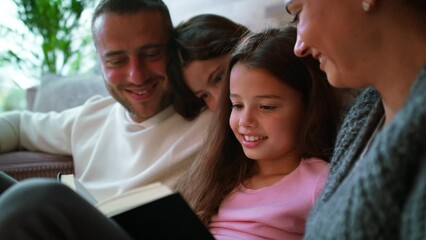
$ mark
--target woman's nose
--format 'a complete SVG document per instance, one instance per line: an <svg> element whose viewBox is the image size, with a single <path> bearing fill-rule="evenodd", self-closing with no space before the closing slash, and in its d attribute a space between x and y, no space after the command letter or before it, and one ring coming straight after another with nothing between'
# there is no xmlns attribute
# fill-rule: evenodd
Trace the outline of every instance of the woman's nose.
<svg viewBox="0 0 426 240"><path fill-rule="evenodd" d="M299 34L297 34L297 39L294 48L294 52L296 56L301 57L305 57L309 54L308 49L305 44L301 38Z"/></svg>

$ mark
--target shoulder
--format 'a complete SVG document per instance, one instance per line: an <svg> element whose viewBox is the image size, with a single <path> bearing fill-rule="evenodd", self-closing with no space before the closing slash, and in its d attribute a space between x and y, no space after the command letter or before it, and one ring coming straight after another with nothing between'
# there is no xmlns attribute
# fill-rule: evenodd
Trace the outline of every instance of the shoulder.
<svg viewBox="0 0 426 240"><path fill-rule="evenodd" d="M180 126L185 127L183 126L190 128L207 128L208 124L210 124L213 114L211 111L207 110L199 114L196 118L192 120L188 120L184 118L179 114L175 111L173 113L168 119L168 121L173 121L176 125L176 127Z"/></svg>
<svg viewBox="0 0 426 240"><path fill-rule="evenodd" d="M323 173L324 171L328 171L329 167L329 163L321 159L313 157L310 158L302 159L299 167L305 171L313 173Z"/></svg>
<svg viewBox="0 0 426 240"><path fill-rule="evenodd" d="M312 184L317 185L319 181L320 183L325 182L328 176L329 170L329 163L321 159L312 157L313 158L307 158L302 160L299 167L299 171L301 172L301 177L308 181L308 180L312 182Z"/></svg>
<svg viewBox="0 0 426 240"><path fill-rule="evenodd" d="M312 187L312 193L311 191L312 197L312 204L316 200L324 188L326 181L328 177L329 169L329 164L323 160L316 158L309 158L301 161L301 166L303 167L304 177L304 178L309 179L310 183Z"/></svg>
<svg viewBox="0 0 426 240"><path fill-rule="evenodd" d="M82 113L90 113L104 111L109 112L114 107L121 106L120 104L116 102L116 100L109 96L105 97L98 95L97 95L88 99L81 107Z"/></svg>
<svg viewBox="0 0 426 240"><path fill-rule="evenodd" d="M199 116L190 122L193 122L193 124L200 124L204 125L210 123L211 120L213 116L213 113L209 110L206 110L199 114Z"/></svg>
<svg viewBox="0 0 426 240"><path fill-rule="evenodd" d="M95 107L100 108L113 105L113 104L117 103L115 99L114 99L110 96L106 96L95 95L87 100L83 105L83 106L90 107Z"/></svg>

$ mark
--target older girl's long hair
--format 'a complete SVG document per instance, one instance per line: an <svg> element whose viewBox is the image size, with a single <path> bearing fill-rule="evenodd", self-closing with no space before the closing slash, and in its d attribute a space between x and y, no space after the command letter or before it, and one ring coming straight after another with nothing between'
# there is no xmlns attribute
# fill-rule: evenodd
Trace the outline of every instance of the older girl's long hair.
<svg viewBox="0 0 426 240"><path fill-rule="evenodd" d="M325 78L325 74L319 70L318 62L311 57L299 58L294 55L293 49L296 39L296 29L290 26L283 29L269 29L263 32L252 34L242 41L233 52L226 80L223 85L218 111L210 128L209 136L203 150L178 188L206 225L210 222L212 216L216 214L223 199L234 189L253 175L255 162L246 157L240 144L234 135L229 125L229 118L232 110L229 95L229 75L233 65L238 62L250 68L265 70L302 94L306 110L304 125L301 131L299 143L302 150L302 157L317 157L328 161L331 154L337 128L337 106L332 89Z"/></svg>

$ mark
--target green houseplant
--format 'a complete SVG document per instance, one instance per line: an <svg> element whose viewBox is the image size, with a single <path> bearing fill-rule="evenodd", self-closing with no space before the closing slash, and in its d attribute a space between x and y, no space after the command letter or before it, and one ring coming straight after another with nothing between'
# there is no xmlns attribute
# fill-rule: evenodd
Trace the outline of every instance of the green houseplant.
<svg viewBox="0 0 426 240"><path fill-rule="evenodd" d="M25 70L32 69L38 75L46 73L53 73L62 75L66 75L77 72L81 66L82 49L90 44L90 33L83 34L79 32L80 28L80 19L85 8L89 6L94 1L86 0L13 0L17 7L17 17L29 31L21 32L6 26L0 26L0 30L1 35L10 37L16 40L16 47L0 54L0 64L14 64L18 67ZM28 47L28 40L34 42Z"/></svg>

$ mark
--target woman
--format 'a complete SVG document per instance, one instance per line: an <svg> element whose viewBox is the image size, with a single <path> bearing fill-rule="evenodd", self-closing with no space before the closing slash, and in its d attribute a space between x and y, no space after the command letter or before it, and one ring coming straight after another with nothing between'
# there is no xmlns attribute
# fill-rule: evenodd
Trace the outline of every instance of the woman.
<svg viewBox="0 0 426 240"><path fill-rule="evenodd" d="M424 150L426 146L426 3L422 0L398 0L380 1L374 0L352 1L328 0L286 0L286 7L290 14L294 15L298 29L298 40L293 51L300 57L311 55L320 61L321 69L325 71L331 84L338 87L366 88L348 114L339 133L329 177L323 193L312 212L307 225L306 239L426 239L426 154Z"/></svg>
<svg viewBox="0 0 426 240"><path fill-rule="evenodd" d="M175 28L175 36L179 53L174 62L178 62L181 64L174 66L174 75L182 77L172 81L177 92L175 108L189 118L194 118L206 106L211 110L215 111L220 92L219 89L220 84L226 73L229 60L229 53L248 31L246 27L222 16L211 14L203 14L192 17L188 20L181 23ZM182 69L182 75L179 73Z"/></svg>

